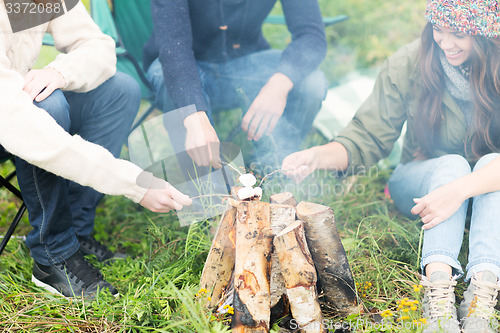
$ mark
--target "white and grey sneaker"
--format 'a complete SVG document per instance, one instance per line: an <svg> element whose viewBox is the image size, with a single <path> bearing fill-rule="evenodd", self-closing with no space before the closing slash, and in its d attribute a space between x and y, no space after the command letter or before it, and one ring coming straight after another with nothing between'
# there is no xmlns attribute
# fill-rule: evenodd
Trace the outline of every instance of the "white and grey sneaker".
<svg viewBox="0 0 500 333"><path fill-rule="evenodd" d="M461 321L463 333L494 333L500 331L500 327L498 322L495 318L495 313L494 308L497 302L497 297L500 286L496 275L489 271L483 271L480 281L476 276L472 277L468 288L464 294L464 299L460 305L458 311L459 317Z"/></svg>
<svg viewBox="0 0 500 333"><path fill-rule="evenodd" d="M45 266L34 262L32 280L36 285L43 288L49 292L62 295L66 297L75 297L94 298L96 293L100 291L107 291L116 297L119 293L109 282L105 281L100 271L87 262L81 252L78 251L63 262L49 266Z"/></svg>
<svg viewBox="0 0 500 333"><path fill-rule="evenodd" d="M425 288L424 298L422 302L423 312L423 317L426 319L427 323L424 327L423 333L432 333L436 332L451 333L460 333L460 329L455 306L455 299L454 288L457 283L454 277L450 279L447 273L440 271L433 272L428 280L424 275L420 284Z"/></svg>

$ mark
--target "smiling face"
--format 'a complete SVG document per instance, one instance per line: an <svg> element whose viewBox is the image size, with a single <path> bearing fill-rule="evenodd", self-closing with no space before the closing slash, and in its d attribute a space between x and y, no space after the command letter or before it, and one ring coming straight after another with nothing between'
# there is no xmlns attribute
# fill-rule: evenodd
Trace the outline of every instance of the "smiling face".
<svg viewBox="0 0 500 333"><path fill-rule="evenodd" d="M433 37L438 46L443 50L447 60L452 66L458 66L463 64L469 59L472 49L472 45L473 37L465 33L434 25L433 26Z"/></svg>

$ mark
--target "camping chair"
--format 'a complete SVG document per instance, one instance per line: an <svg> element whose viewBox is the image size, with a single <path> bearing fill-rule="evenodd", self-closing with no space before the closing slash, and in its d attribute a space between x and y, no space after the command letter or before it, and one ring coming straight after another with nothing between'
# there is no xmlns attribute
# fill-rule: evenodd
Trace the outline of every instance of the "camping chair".
<svg viewBox="0 0 500 333"><path fill-rule="evenodd" d="M153 27L150 6L150 0L122 1L111 1L111 9L108 0L90 0L90 6L91 16L104 33L112 37L116 43L117 69L134 77L141 87L142 99L149 101L150 105L140 118L133 125L131 131L138 127L155 109L154 100L155 100L153 90L145 75L142 64L142 52L143 46L151 34Z"/></svg>
<svg viewBox="0 0 500 333"><path fill-rule="evenodd" d="M143 99L147 100L151 104L148 108L136 121L131 130L132 131L140 125L156 108L154 92L149 82L146 78L143 66L142 58L143 54L143 46L150 37L153 29L150 0L145 0L125 1L121 0L117 1L111 0L113 20L121 46L125 51L123 55L118 54L118 62L117 66L118 70L129 74L136 78L141 86L142 94ZM106 2L106 0L91 0L93 1Z"/></svg>
<svg viewBox="0 0 500 333"><path fill-rule="evenodd" d="M27 209L23 201L10 225L7 231L0 244L0 255L1 255L8 242L26 210ZM0 174L0 189L5 188L6 189L22 201L22 196L20 190L10 182L17 175L15 170L11 172L11 173L4 177ZM10 160L14 164L14 160L13 156L5 152L0 145L0 164Z"/></svg>

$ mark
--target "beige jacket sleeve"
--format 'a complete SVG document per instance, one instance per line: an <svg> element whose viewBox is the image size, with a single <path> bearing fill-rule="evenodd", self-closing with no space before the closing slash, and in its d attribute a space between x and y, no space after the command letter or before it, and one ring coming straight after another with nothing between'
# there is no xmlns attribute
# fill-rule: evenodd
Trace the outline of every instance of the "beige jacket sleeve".
<svg viewBox="0 0 500 333"><path fill-rule="evenodd" d="M80 1L77 5L65 14L53 20L49 23L47 31L53 35L55 46L62 53L58 55L54 61L47 65L61 73L67 83L63 89L80 92L87 92L97 87L116 73L116 63L115 44L112 38L102 33L98 27L87 12L83 4Z"/></svg>
<svg viewBox="0 0 500 333"><path fill-rule="evenodd" d="M113 195L123 195L136 202L141 201L147 190L152 175L141 176L142 184L138 185L138 178L143 172L139 167L125 160L116 159L105 149L100 146L84 141L80 136L72 136L66 132L43 110L34 106L28 94L23 91L24 80L21 74L11 69L10 61L6 54L7 50L6 35L0 33L0 143L6 150L39 167L85 186L89 186L103 193Z"/></svg>

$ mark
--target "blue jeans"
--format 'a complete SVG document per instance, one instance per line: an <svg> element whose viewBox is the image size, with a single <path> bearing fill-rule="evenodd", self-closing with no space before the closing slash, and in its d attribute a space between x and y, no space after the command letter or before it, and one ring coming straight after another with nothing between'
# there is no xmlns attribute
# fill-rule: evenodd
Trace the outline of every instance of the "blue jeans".
<svg viewBox="0 0 500 333"><path fill-rule="evenodd" d="M96 207L103 195L89 187L85 187L55 175L30 164L20 158L16 158L16 167L18 180L29 215L30 223L33 229L26 238L26 243L34 260L43 265L51 265L60 262L74 254L80 247L77 236L88 237L93 230ZM117 158L120 154L122 146L127 137L138 110L141 98L139 86L133 78L122 73L117 74L92 91L83 93L55 91L43 101L34 103L52 116L61 127L71 134L77 134L86 140L105 147Z"/></svg>
<svg viewBox="0 0 500 333"><path fill-rule="evenodd" d="M394 201L399 210L408 217L417 218L410 211L414 204L412 199L424 196L433 190L454 180L471 173L471 167L465 158L459 155L446 155L441 157L422 161L415 161L397 166L389 181L389 190ZM500 191L480 195L472 198L472 206L469 236L469 250L466 280L470 279L472 275L485 270L491 271L500 278L500 224L498 220L500 213ZM462 275L463 271L458 256L462 243L469 200L466 200L454 215L445 221L424 232L421 267L423 272L426 265L433 262L441 262L451 266L455 274ZM483 156L474 166L472 171L479 169L499 155L494 153Z"/></svg>
<svg viewBox="0 0 500 333"><path fill-rule="evenodd" d="M212 114L225 110L242 107L241 98L238 94L237 89L243 91L250 103L254 100L260 90L274 73L280 61L281 51L277 50L264 50L223 63L213 63L202 61L197 61L198 69L205 101L208 106L207 114L212 121ZM328 83L322 71L316 70L307 77L289 93L286 108L272 135L280 149L289 153L297 150L300 144L308 133L326 95ZM147 75L156 92L156 105L165 112L175 109L165 86L162 68L157 58L149 67ZM174 141L183 135L172 137L172 144L177 145ZM177 132L180 128L175 128Z"/></svg>

